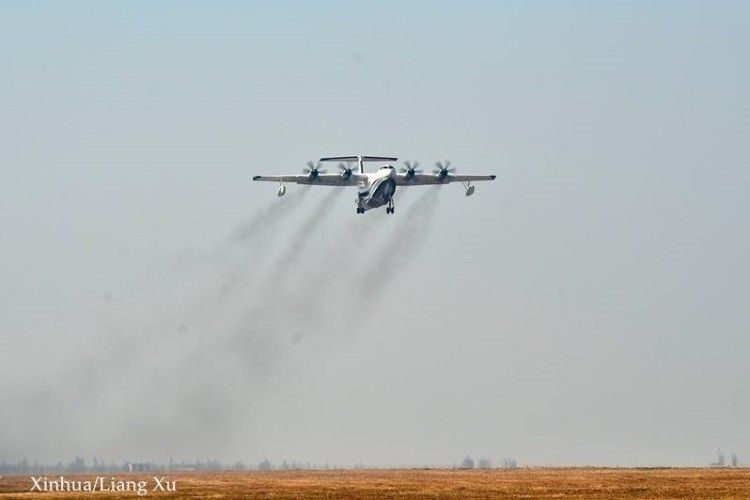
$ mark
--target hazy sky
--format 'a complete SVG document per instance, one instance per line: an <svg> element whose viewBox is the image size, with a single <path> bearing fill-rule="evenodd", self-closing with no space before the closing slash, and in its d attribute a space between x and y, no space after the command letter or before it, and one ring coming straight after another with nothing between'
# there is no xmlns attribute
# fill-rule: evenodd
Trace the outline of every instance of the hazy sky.
<svg viewBox="0 0 750 500"><path fill-rule="evenodd" d="M452 464L465 456L517 459L520 464L702 465L713 459L717 447L750 461L750 263L750 164L750 5L746 2L329 2L256 4L245 2L4 2L0 8L0 169L0 319L0 459L70 460L76 453L88 458L155 460L206 458L381 465ZM358 153L417 159L428 169L436 160L450 158L462 173L499 174L466 199L460 187L399 189L394 217L375 210L357 217L352 190L290 188L286 199L276 199L274 184L250 183L251 174L298 173L309 158Z"/></svg>

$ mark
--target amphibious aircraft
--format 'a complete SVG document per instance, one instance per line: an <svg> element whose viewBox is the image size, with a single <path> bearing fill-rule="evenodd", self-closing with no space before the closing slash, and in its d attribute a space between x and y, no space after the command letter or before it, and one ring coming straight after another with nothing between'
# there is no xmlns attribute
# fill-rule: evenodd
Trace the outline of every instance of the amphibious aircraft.
<svg viewBox="0 0 750 500"><path fill-rule="evenodd" d="M471 182L495 180L496 175L455 175L456 170L449 161L438 161L431 173L425 174L419 167L419 162L404 161L405 167L397 171L391 162L397 162L397 158L391 157L358 155L320 158L317 164L309 160L301 175L265 176L253 176L253 181L267 181L280 183L276 195L283 196L286 192L285 182L307 185L336 186L358 186L358 196L356 200L356 213L362 214L371 209L386 205L386 212L392 215L395 211L393 196L398 186L440 185L458 181L464 185L466 196L471 196L475 189ZM338 162L339 173L328 173L321 168L322 162ZM374 172L364 172L364 162L386 163ZM355 161L357 166L357 172L352 168Z"/></svg>

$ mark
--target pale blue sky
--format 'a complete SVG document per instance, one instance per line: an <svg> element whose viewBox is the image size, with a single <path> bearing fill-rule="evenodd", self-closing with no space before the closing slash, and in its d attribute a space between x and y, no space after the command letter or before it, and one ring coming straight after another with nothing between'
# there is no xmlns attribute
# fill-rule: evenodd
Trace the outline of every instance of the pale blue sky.
<svg viewBox="0 0 750 500"><path fill-rule="evenodd" d="M347 464L449 464L465 456L514 457L522 464L707 464L718 446L750 460L748 344L750 91L750 7L744 2L481 2L258 4L243 2L4 2L0 8L0 53L4 68L0 86L0 225L2 229L0 367L4 405L0 430L0 458L68 459L77 453L114 459L220 458L226 460L294 459ZM274 201L275 186L248 183L251 174L296 173L309 158L355 153L393 155L430 164L449 157L462 173L496 173L502 178L467 199L456 185L442 189L434 215L408 221L408 208L420 193L400 192L396 217L372 213L355 218L352 191L337 197L286 276L294 288L262 289L307 219L325 203L325 189L309 193L291 215L267 226L258 241L238 243L228 236ZM385 262L383 295L366 312L354 313L366 303L372 262ZM240 291L229 299L217 292L226 276L234 276ZM62 409L55 400L39 411L38 400L68 390ZM431 228L421 240L411 234L421 225ZM249 313L271 309L270 320ZM30 412L37 428L27 433Z"/></svg>

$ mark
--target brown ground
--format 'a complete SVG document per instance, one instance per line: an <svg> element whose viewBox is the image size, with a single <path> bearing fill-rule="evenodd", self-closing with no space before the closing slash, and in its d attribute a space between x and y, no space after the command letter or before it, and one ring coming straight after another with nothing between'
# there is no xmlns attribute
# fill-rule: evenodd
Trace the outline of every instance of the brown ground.
<svg viewBox="0 0 750 500"><path fill-rule="evenodd" d="M145 497L156 496L218 498L478 498L665 498L750 498L750 469L533 469L470 471L442 470L374 470L238 472L196 473L176 472L164 474L168 480L177 480L177 493L156 494L151 491ZM91 498L91 494L63 493L29 493L32 483L27 476L0 477L0 498ZM102 474L108 480L114 477L119 480L149 480L149 490L154 486L153 474ZM98 498L140 498L134 494L98 493ZM66 476L66 479L95 478L94 476ZM50 480L59 477L49 474Z"/></svg>

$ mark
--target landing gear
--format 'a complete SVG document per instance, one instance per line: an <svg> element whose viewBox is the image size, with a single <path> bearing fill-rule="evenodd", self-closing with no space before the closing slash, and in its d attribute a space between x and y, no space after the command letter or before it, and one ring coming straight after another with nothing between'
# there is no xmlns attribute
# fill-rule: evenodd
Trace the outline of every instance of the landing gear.
<svg viewBox="0 0 750 500"><path fill-rule="evenodd" d="M357 206L356 213L359 214L364 214L365 212L364 208L358 207Z"/></svg>
<svg viewBox="0 0 750 500"><path fill-rule="evenodd" d="M391 199L390 197L386 211L386 213L390 214L394 214L395 210L395 208L392 197Z"/></svg>

